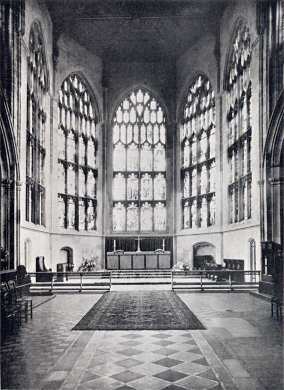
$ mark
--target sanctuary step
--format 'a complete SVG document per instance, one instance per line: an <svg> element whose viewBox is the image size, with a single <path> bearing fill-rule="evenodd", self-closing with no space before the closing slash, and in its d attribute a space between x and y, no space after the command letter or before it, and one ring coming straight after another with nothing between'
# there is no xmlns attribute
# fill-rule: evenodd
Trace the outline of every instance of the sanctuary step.
<svg viewBox="0 0 284 390"><path fill-rule="evenodd" d="M137 278L139 279L144 278L171 278L171 270L117 270L115 271L111 271L111 273L112 279Z"/></svg>

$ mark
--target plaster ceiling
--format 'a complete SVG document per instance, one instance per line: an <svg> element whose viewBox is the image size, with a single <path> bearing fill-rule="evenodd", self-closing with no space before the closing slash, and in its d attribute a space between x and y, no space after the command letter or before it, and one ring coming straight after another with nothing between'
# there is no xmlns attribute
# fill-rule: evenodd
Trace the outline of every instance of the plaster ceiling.
<svg viewBox="0 0 284 390"><path fill-rule="evenodd" d="M70 36L91 51L106 60L117 61L153 61L174 60L179 56L208 31L216 31L216 27L225 7L225 1L220 0L84 0L46 0L57 34L64 33Z"/></svg>

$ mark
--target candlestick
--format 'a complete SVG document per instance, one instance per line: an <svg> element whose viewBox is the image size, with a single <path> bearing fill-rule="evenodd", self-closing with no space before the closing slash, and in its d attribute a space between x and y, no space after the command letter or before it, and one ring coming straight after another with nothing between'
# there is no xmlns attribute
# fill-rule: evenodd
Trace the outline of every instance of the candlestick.
<svg viewBox="0 0 284 390"><path fill-rule="evenodd" d="M137 243L137 252L140 252L141 251L140 246L140 236L138 236Z"/></svg>
<svg viewBox="0 0 284 390"><path fill-rule="evenodd" d="M116 239L114 239L113 244L113 252L116 252Z"/></svg>

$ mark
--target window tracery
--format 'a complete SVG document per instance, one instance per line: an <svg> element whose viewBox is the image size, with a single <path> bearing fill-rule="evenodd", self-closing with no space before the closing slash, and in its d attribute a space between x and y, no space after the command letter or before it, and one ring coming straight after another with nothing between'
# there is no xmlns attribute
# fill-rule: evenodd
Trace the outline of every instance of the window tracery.
<svg viewBox="0 0 284 390"><path fill-rule="evenodd" d="M215 203L215 177L214 173L215 161L215 95L209 80L204 76L199 75L195 80L190 87L184 104L180 130L181 140L181 154L182 158L181 165L182 195L182 224L184 229L213 226L215 222L215 212L213 206Z"/></svg>
<svg viewBox="0 0 284 390"><path fill-rule="evenodd" d="M29 44L29 54L27 64L27 97L26 156L26 220L38 225L45 225L45 201L46 197L45 178L45 158L46 154L45 139L45 134L47 121L46 106L46 98L48 90L48 76L44 44L43 38L40 27L37 23L34 23L30 31Z"/></svg>
<svg viewBox="0 0 284 390"><path fill-rule="evenodd" d="M113 136L113 181L112 185L113 201L113 231L124 231L134 232L145 231L166 231L166 122L164 113L160 105L150 93L141 89L136 89L127 96L118 107L115 113L112 124Z"/></svg>
<svg viewBox="0 0 284 390"><path fill-rule="evenodd" d="M238 29L233 43L228 72L227 91L226 95L227 101L228 151L228 160L230 169L229 178L228 194L229 200L229 223L234 223L251 218L251 184L252 180L251 163L251 139L252 135L251 120L251 86L250 73L251 51L251 45L249 29L246 25L242 24Z"/></svg>
<svg viewBox="0 0 284 390"><path fill-rule="evenodd" d="M97 135L97 119L93 101L85 84L78 75L74 74L67 77L63 83L59 92L58 111L59 120L58 133L59 148L58 153L58 169L60 173L60 178L58 182L58 226L70 229L83 230L96 230L96 209L97 205L96 196L96 191L97 169L96 163Z"/></svg>

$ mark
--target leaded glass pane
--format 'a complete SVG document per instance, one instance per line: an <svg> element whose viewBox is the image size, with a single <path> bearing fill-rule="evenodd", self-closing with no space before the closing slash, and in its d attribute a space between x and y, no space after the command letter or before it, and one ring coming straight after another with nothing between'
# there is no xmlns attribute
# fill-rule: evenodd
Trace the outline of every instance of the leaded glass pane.
<svg viewBox="0 0 284 390"><path fill-rule="evenodd" d="M152 171L153 167L152 160L152 150L149 144L147 143L146 143L142 146L141 153L141 158L140 167L141 171Z"/></svg>
<svg viewBox="0 0 284 390"><path fill-rule="evenodd" d="M61 163L58 164L57 174L58 192L64 194L65 192L65 168L63 164Z"/></svg>
<svg viewBox="0 0 284 390"><path fill-rule="evenodd" d="M138 147L133 143L132 143L127 150L127 170L130 171L138 171L139 167L139 160Z"/></svg>
<svg viewBox="0 0 284 390"><path fill-rule="evenodd" d="M200 215L201 227L207 227L207 203L206 198L202 198L201 208Z"/></svg>
<svg viewBox="0 0 284 390"><path fill-rule="evenodd" d="M154 199L157 200L165 200L166 198L166 182L165 178L163 174L159 174L154 177Z"/></svg>
<svg viewBox="0 0 284 390"><path fill-rule="evenodd" d="M165 205L161 203L157 203L155 206L154 211L154 226L155 230L160 231L166 230L166 210Z"/></svg>
<svg viewBox="0 0 284 390"><path fill-rule="evenodd" d="M70 132L67 137L67 160L71 162L75 162L76 147L73 133Z"/></svg>
<svg viewBox="0 0 284 390"><path fill-rule="evenodd" d="M187 201L184 206L184 228L190 228L190 209L189 204Z"/></svg>
<svg viewBox="0 0 284 390"><path fill-rule="evenodd" d="M36 224L45 225L45 182L44 178L45 174L45 136L47 119L45 98L48 91L48 74L47 63L45 53L44 40L42 34L40 25L35 21L31 28L29 37L28 48L27 77L27 98L26 137L26 220ZM63 131L59 131L58 135L60 139L58 145L58 157L65 159L65 136Z"/></svg>
<svg viewBox="0 0 284 390"><path fill-rule="evenodd" d="M127 181L127 200L131 201L132 200L138 200L138 179L137 175L133 174L132 174L128 176Z"/></svg>
<svg viewBox="0 0 284 390"><path fill-rule="evenodd" d="M114 170L119 171L125 171L126 167L126 150L124 146L120 143L115 146L113 153L113 164Z"/></svg>
<svg viewBox="0 0 284 390"><path fill-rule="evenodd" d="M184 182L184 186L183 184L184 192L184 198L189 198L190 196L190 177L189 172L187 172L185 173Z"/></svg>
<svg viewBox="0 0 284 390"><path fill-rule="evenodd" d="M84 82L75 74L67 77L62 84L58 96L58 126L59 130L58 137L58 142L60 150L59 158L64 161L67 168L67 190L62 192L66 195L73 195L68 200L64 213L64 218L67 222L67 228L83 230L94 230L96 227L96 178L96 126L97 120L92 98ZM62 133L66 139L66 148L65 143Z"/></svg>
<svg viewBox="0 0 284 390"><path fill-rule="evenodd" d="M212 197L212 198L209 204L209 217L210 225L214 225L215 223L215 216L216 210L215 201L215 197Z"/></svg>
<svg viewBox="0 0 284 390"><path fill-rule="evenodd" d="M160 143L154 148L154 170L157 171L164 171L166 167L165 150L164 146Z"/></svg>
<svg viewBox="0 0 284 390"><path fill-rule="evenodd" d="M249 183L252 177L251 168L249 163L250 159L250 148L252 131L251 124L251 95L252 97L250 74L250 66L252 50L249 29L246 24L241 23L238 28L231 49L230 59L227 74L227 94L226 99L227 111L226 115L228 132L228 160L229 168L228 186L229 212L228 219L229 223L239 222L241 220L250 218L250 213L247 213L251 199L248 190Z"/></svg>
<svg viewBox="0 0 284 390"><path fill-rule="evenodd" d="M96 182L93 171L92 172L91 170L87 172L87 196L94 199L96 196Z"/></svg>
<svg viewBox="0 0 284 390"><path fill-rule="evenodd" d="M73 229L75 229L75 206L73 198L69 198L68 201L68 213L67 224L68 228Z"/></svg>
<svg viewBox="0 0 284 390"><path fill-rule="evenodd" d="M61 197L59 196L57 200L57 226L60 228L64 228L65 226L65 200Z"/></svg>
<svg viewBox="0 0 284 390"><path fill-rule="evenodd" d="M85 205L84 201L80 200L79 203L79 230L85 230Z"/></svg>
<svg viewBox="0 0 284 390"><path fill-rule="evenodd" d="M209 80L203 75L197 77L189 88L184 104L180 126L181 157L182 181L182 193L183 197L182 201L183 223L184 228L206 227L210 225L208 217L208 208L209 196L205 196L215 190L214 183L215 177L211 174L210 169L215 163L215 95Z"/></svg>
<svg viewBox="0 0 284 390"><path fill-rule="evenodd" d="M86 188L85 179L86 179L85 174L82 168L80 168L79 171L79 196L84 197L86 192Z"/></svg>
<svg viewBox="0 0 284 390"><path fill-rule="evenodd" d="M113 200L125 200L126 188L125 179L123 175L119 173L115 175L113 182Z"/></svg>
<svg viewBox="0 0 284 390"><path fill-rule="evenodd" d="M184 157L183 164L184 168L188 168L190 165L190 145L188 140L186 140L184 145L183 154L183 159Z"/></svg>
<svg viewBox="0 0 284 390"><path fill-rule="evenodd" d="M200 190L201 194L203 194L207 192L207 168L204 164L201 169L200 176Z"/></svg>
<svg viewBox="0 0 284 390"><path fill-rule="evenodd" d="M89 140L87 145L88 161L88 166L94 168L96 167L95 150L95 146L92 140Z"/></svg>
<svg viewBox="0 0 284 390"><path fill-rule="evenodd" d="M127 231L138 231L139 226L138 213L138 206L131 202L127 208Z"/></svg>
<svg viewBox="0 0 284 390"><path fill-rule="evenodd" d="M153 198L153 184L152 177L148 174L143 174L141 180L141 200L152 200Z"/></svg>
<svg viewBox="0 0 284 390"><path fill-rule="evenodd" d="M68 168L67 175L67 190L68 194L74 195L75 193L75 173L73 165Z"/></svg>
<svg viewBox="0 0 284 390"><path fill-rule="evenodd" d="M113 208L113 230L116 231L125 231L126 212L125 207L122 203L116 203Z"/></svg>
<svg viewBox="0 0 284 390"><path fill-rule="evenodd" d="M166 136L165 117L162 109L157 100L141 89L137 89L124 99L118 107L113 118L113 173L113 230L118 231L151 231L155 229L153 208L161 201L166 201ZM118 200L124 200L126 205L118 204ZM153 171L162 173L154 178ZM162 208L166 213L166 205L162 203ZM124 176L118 176L120 171ZM123 219L120 224L119 218Z"/></svg>
<svg viewBox="0 0 284 390"><path fill-rule="evenodd" d="M79 140L79 164L84 165L85 165L85 159L86 153L85 153L86 151L85 144L83 139L80 135Z"/></svg>
<svg viewBox="0 0 284 390"><path fill-rule="evenodd" d="M148 203L143 203L141 209L141 231L152 231L153 229L153 221L152 208L150 204Z"/></svg>
<svg viewBox="0 0 284 390"><path fill-rule="evenodd" d="M87 230L96 230L96 209L94 204L93 201L88 201L87 214L86 216L87 220Z"/></svg>
<svg viewBox="0 0 284 390"><path fill-rule="evenodd" d="M191 194L192 196L196 196L197 194L197 173L196 169L194 169L192 170L191 179Z"/></svg>
<svg viewBox="0 0 284 390"><path fill-rule="evenodd" d="M58 131L58 158L64 160L65 160L65 136L64 132L60 129Z"/></svg>

